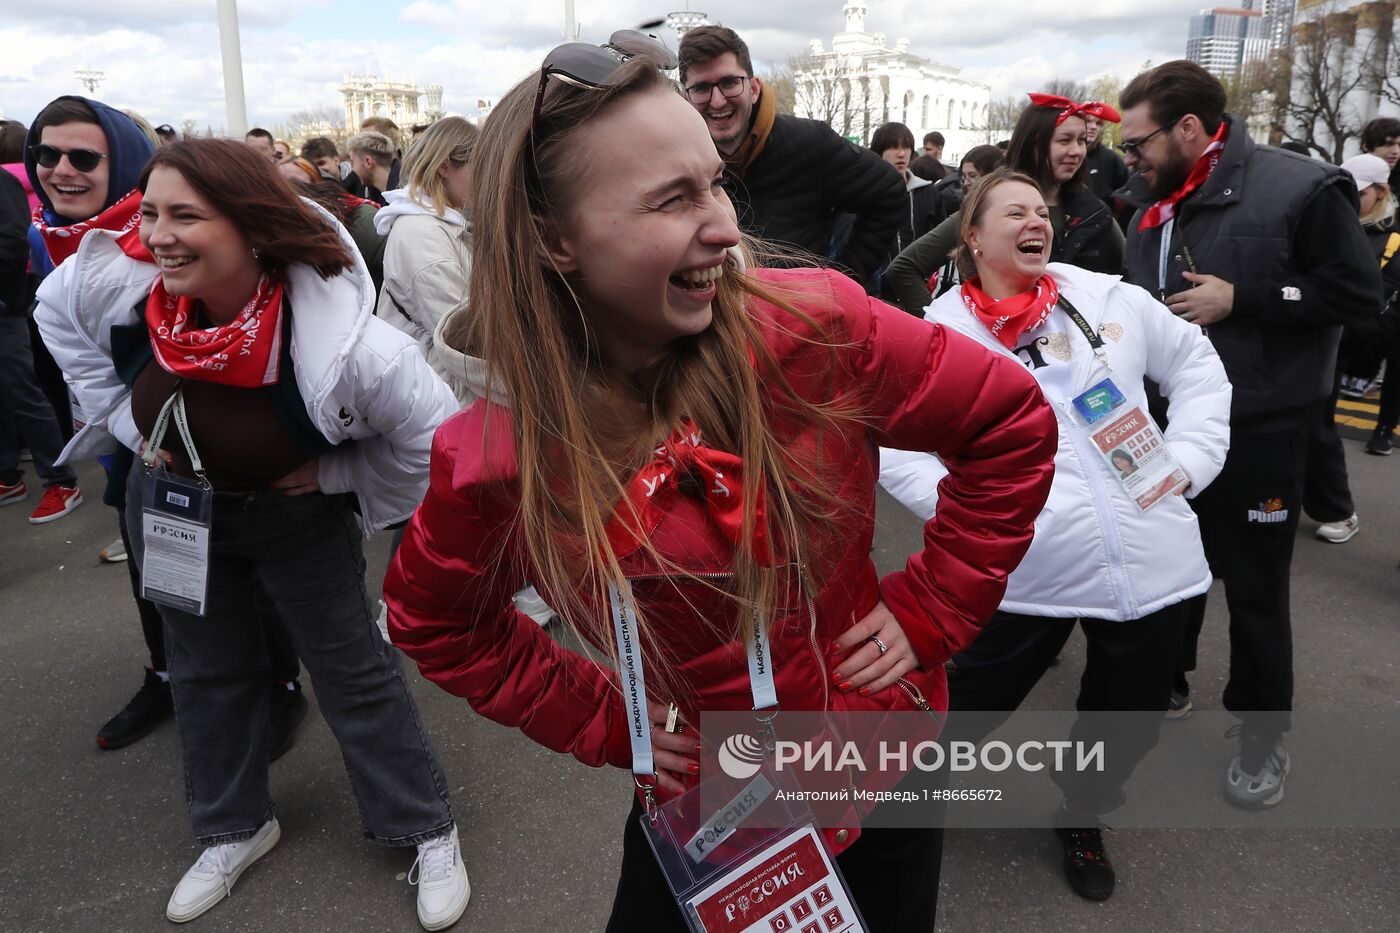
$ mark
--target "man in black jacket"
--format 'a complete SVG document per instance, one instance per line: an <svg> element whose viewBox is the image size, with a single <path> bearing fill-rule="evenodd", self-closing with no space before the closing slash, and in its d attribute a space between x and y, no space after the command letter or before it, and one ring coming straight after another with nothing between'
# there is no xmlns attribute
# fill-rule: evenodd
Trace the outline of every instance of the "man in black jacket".
<svg viewBox="0 0 1400 933"><path fill-rule="evenodd" d="M1087 166L1089 190L1113 210L1120 226L1126 231L1127 223L1133 213L1132 209L1114 202L1114 194L1129 181L1130 174L1122 158L1110 146L1106 145L1103 130L1103 121L1094 115L1085 114L1087 151L1085 159Z"/></svg>
<svg viewBox="0 0 1400 933"><path fill-rule="evenodd" d="M1230 618L1230 672L1223 705L1242 720L1239 753L1228 767L1223 790L1230 803L1255 810L1280 803L1289 762L1281 736L1290 727L1293 683L1288 574L1301 505L1306 423L1311 408L1329 396L1341 325L1377 315L1380 283L1358 220L1355 190L1340 169L1252 142L1242 121L1224 112L1226 93L1219 81L1195 63L1174 60L1136 77L1120 95L1127 166L1138 173L1116 196L1139 209L1128 229L1129 280L1161 296L1174 313L1206 330L1233 384L1231 447L1221 474L1207 490L1190 490L1212 572L1224 582ZM1194 668L1195 643L1204 615L1204 595L1194 608L1194 628L1183 647L1181 672ZM1178 697L1178 711L1190 707Z"/></svg>
<svg viewBox="0 0 1400 933"><path fill-rule="evenodd" d="M747 233L820 258L828 256L837 213L856 214L851 234L833 259L871 288L875 274L892 256L898 226L907 209L906 189L898 173L878 156L840 137L825 123L777 113L772 94L764 94L761 80L755 77L747 46L732 29L706 25L687 32L679 47L680 77L689 100L703 116L725 165L740 226Z"/></svg>

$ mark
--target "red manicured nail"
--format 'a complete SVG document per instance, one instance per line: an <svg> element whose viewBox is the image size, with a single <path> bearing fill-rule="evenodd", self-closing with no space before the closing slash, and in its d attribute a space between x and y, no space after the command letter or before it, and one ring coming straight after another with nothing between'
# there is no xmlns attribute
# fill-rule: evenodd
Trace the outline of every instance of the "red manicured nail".
<svg viewBox="0 0 1400 933"><path fill-rule="evenodd" d="M869 687L863 687L858 691L858 695L862 697L868 697L871 695L871 691Z"/></svg>
<svg viewBox="0 0 1400 933"><path fill-rule="evenodd" d="M832 677L832 682L839 687L843 680L843 675L838 674L840 673L833 672Z"/></svg>
<svg viewBox="0 0 1400 933"><path fill-rule="evenodd" d="M699 774L700 770L700 764L696 762L691 762L687 764L687 769L690 774Z"/></svg>
<svg viewBox="0 0 1400 933"><path fill-rule="evenodd" d="M844 692L848 692L852 689L853 685L849 680L847 680L838 685L838 689Z"/></svg>
<svg viewBox="0 0 1400 933"><path fill-rule="evenodd" d="M703 746L697 742L694 747L694 752L698 755L703 753Z"/></svg>

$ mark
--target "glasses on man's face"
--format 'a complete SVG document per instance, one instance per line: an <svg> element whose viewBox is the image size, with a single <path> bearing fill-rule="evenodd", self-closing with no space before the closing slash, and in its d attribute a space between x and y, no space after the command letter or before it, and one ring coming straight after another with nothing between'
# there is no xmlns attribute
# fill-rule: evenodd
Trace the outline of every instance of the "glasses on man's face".
<svg viewBox="0 0 1400 933"><path fill-rule="evenodd" d="M587 89L601 89L609 85L614 74L625 63L639 56L650 58L660 70L674 70L679 63L675 55L657 38L637 30L618 30L602 45L577 42L566 43L555 48L544 59L531 122L532 133L538 125L547 82L552 76L572 86Z"/></svg>
<svg viewBox="0 0 1400 933"><path fill-rule="evenodd" d="M101 161L109 156L89 149L74 149L64 150L47 144L39 144L32 147L37 163L42 167L51 169L57 167L62 157L66 155L72 168L80 172L90 172L97 168Z"/></svg>
<svg viewBox="0 0 1400 933"><path fill-rule="evenodd" d="M1169 130L1177 124L1181 118L1180 117L1160 127L1156 130L1135 141L1125 141L1116 147L1123 153L1137 158L1141 156L1141 149L1145 144L1158 135Z"/></svg>
<svg viewBox="0 0 1400 933"><path fill-rule="evenodd" d="M727 99L735 98L742 93L749 78L742 75L732 75L721 78L715 82L699 82L684 88L684 92L691 103L697 105L706 103L711 99L714 89L718 88L722 96Z"/></svg>

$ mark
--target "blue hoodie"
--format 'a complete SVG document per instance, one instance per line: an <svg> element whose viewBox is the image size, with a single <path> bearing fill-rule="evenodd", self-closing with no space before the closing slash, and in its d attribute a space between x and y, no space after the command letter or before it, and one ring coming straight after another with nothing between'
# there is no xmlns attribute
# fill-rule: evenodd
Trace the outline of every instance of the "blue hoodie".
<svg viewBox="0 0 1400 933"><path fill-rule="evenodd" d="M141 173L155 151L155 145L132 119L120 111L94 100L72 95L54 99L80 101L93 110L106 137L109 149L109 187L103 210L110 207L136 187ZM65 226L90 218L67 218L55 213L52 202L38 180L36 160L32 148L40 143L40 132L31 127L25 145L25 167L33 189L42 203L44 220L51 226Z"/></svg>

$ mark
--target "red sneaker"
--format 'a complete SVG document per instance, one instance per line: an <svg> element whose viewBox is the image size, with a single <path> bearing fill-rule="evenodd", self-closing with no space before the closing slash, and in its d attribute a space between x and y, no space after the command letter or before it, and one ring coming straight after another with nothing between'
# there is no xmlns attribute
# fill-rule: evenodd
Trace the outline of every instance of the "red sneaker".
<svg viewBox="0 0 1400 933"><path fill-rule="evenodd" d="M57 520L70 512L83 502L81 491L77 486L66 486L56 485L47 488L39 504L29 517L30 524L42 524Z"/></svg>
<svg viewBox="0 0 1400 933"><path fill-rule="evenodd" d="M12 484L7 484L0 481L0 506L13 504L23 499L27 496L27 488L22 480L17 480Z"/></svg>

